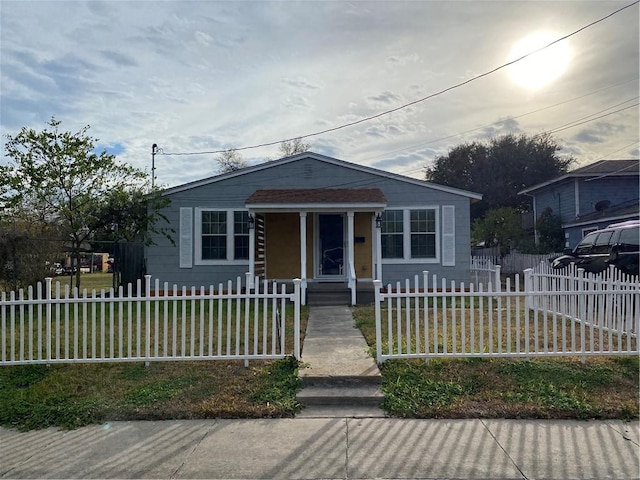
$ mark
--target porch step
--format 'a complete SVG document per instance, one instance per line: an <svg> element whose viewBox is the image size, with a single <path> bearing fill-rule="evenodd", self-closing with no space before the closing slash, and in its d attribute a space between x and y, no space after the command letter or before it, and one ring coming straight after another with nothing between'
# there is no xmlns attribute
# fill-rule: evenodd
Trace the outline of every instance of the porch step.
<svg viewBox="0 0 640 480"><path fill-rule="evenodd" d="M321 284L308 284L307 289L307 294L306 303L310 306L337 306L350 305L351 301L351 293L347 286L343 284Z"/></svg>
<svg viewBox="0 0 640 480"><path fill-rule="evenodd" d="M382 403L383 399L379 377L329 376L324 377L302 377L303 388L297 395L298 402L306 407L338 407L346 409L351 409L359 407L374 407L379 408Z"/></svg>

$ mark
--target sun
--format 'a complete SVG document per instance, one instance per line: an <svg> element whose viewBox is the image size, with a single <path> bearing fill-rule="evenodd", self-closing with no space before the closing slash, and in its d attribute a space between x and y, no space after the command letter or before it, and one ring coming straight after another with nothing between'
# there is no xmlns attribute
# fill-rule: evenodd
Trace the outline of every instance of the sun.
<svg viewBox="0 0 640 480"><path fill-rule="evenodd" d="M529 56L517 62L509 67L510 76L514 82L526 88L534 90L544 87L558 78L567 70L571 57L571 52L565 41L561 41ZM561 36L552 32L536 32L518 41L511 50L509 56L509 62L549 44Z"/></svg>

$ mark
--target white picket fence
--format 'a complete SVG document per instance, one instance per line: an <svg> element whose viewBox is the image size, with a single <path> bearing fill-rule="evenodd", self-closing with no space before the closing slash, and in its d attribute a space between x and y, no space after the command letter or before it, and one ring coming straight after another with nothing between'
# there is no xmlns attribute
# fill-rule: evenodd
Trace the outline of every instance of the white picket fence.
<svg viewBox="0 0 640 480"><path fill-rule="evenodd" d="M502 287L495 288L493 283L477 285L451 282L423 273L422 280L417 276L404 284L388 285L383 291L381 282L375 281L376 354L379 363L394 358L483 357L506 357L577 356L612 355L640 355L637 335L640 328L640 288L636 277L626 278L595 278L576 271L551 272L526 269L523 279L518 273L513 282L508 277Z"/></svg>
<svg viewBox="0 0 640 480"><path fill-rule="evenodd" d="M482 284L486 285L490 283L497 289L501 284L501 266L493 260L496 260L491 257L474 257L471 258L470 272L471 274L471 282L476 285Z"/></svg>
<svg viewBox="0 0 640 480"><path fill-rule="evenodd" d="M218 286L183 288L146 277L143 285L139 279L135 295L132 287L88 292L70 291L67 284L62 291L59 283L52 285L51 278L33 288L0 295L0 365L99 362L203 360L239 360L272 359L292 355L300 359L300 280L294 280L294 293L287 293L284 285L251 279L248 274L244 286L241 277ZM286 334L293 331L293 347L287 351ZM287 328L288 315L293 315L293 328Z"/></svg>
<svg viewBox="0 0 640 480"><path fill-rule="evenodd" d="M554 270L546 263L541 263L537 268L528 270L525 276L525 290L547 294L527 296L526 307L537 313L558 315L578 322L582 325L592 327L598 330L600 342L605 331L616 332L619 336L628 333L627 340L638 333L638 320L640 316L640 302L638 297L639 277L626 274L612 266L600 274L589 274L572 264L561 270ZM561 292L576 292L576 295L568 296ZM607 337L611 349L611 337Z"/></svg>

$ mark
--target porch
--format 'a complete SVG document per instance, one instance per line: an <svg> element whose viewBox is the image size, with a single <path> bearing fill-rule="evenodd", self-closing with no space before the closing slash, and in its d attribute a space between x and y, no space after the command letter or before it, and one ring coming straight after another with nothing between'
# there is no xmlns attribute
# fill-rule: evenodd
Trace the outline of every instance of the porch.
<svg viewBox="0 0 640 480"><path fill-rule="evenodd" d="M257 190L245 202L249 217L249 273L254 277L282 280L299 277L302 281L302 300L305 304L308 297L324 305L356 304L373 301L373 281L382 278L380 215L386 205L386 200L381 190L373 188L333 189L318 189Z"/></svg>

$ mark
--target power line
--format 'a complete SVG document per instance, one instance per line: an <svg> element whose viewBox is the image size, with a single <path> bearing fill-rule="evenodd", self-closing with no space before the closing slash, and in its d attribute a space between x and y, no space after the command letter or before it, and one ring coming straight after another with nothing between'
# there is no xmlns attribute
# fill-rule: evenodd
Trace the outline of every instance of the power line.
<svg viewBox="0 0 640 480"><path fill-rule="evenodd" d="M387 156L387 155L404 151L414 148L421 147L453 138L480 130L499 124L504 120L500 120L489 124L482 125L478 127L439 138L404 147L371 157L369 157L365 160L370 160ZM580 96L538 109L515 116L508 116L504 119L517 119L562 105L581 99L607 89L639 80L636 77L635 79L599 89ZM632 100L632 99L622 102L620 105ZM604 110L603 111L615 107L615 105Z"/></svg>
<svg viewBox="0 0 640 480"><path fill-rule="evenodd" d="M546 133L552 134L590 122L631 108L638 106L640 103L635 103L635 104L604 114L584 121L575 123L575 122L547 131Z"/></svg>
<svg viewBox="0 0 640 480"><path fill-rule="evenodd" d="M402 105L365 118L301 136L237 148L232 150L240 151L259 148L276 145L285 142L317 136L332 132L373 120L407 108L468 84L479 79L487 76L516 63L536 53L546 49L579 33L609 18L618 13L639 3L640 0L637 0L632 3L618 9L613 12L543 46L524 55L516 59L503 64L488 71L429 95ZM176 152L160 153L164 155L180 156L189 155L216 154L225 152L230 149L194 152Z"/></svg>

